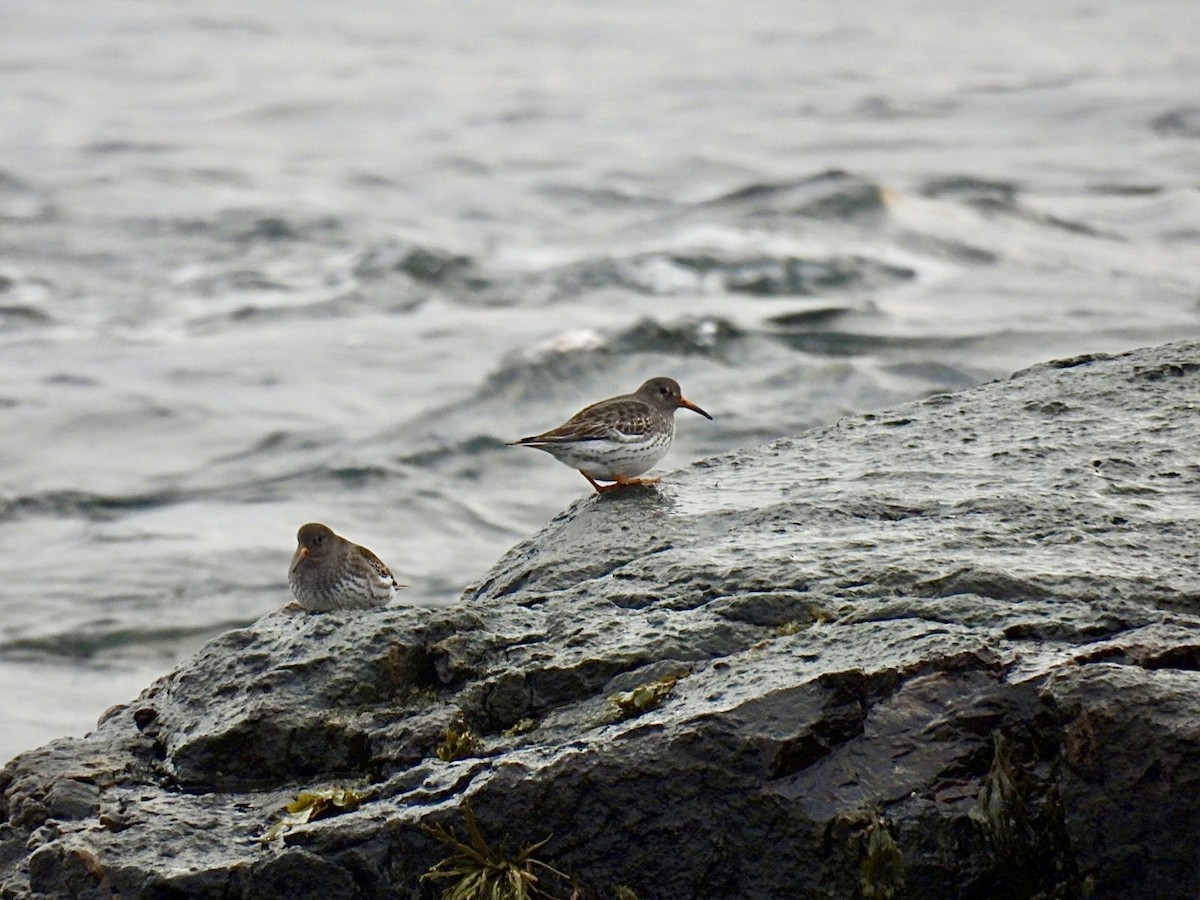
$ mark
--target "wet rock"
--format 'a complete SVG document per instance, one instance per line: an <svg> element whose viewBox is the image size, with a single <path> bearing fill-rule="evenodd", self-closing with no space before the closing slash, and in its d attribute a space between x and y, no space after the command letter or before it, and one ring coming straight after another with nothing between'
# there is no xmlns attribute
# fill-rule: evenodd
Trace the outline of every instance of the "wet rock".
<svg viewBox="0 0 1200 900"><path fill-rule="evenodd" d="M67 778L55 782L46 795L47 812L51 817L61 820L78 820L96 816L99 806L100 789L96 784Z"/></svg>
<svg viewBox="0 0 1200 900"><path fill-rule="evenodd" d="M64 739L16 758L0 774L0 897L429 897L437 890L420 876L451 851L423 826L442 825L464 837L467 803L496 853L548 839L533 855L568 875L587 896L612 897L620 887L642 897L1164 898L1200 893L1200 864L1189 838L1200 831L1200 505L1200 344L1178 344L1112 357L1094 355L1049 363L956 395L943 395L697 464L653 486L582 498L506 556L452 608L271 616L217 639L81 739ZM264 835L301 791L345 785L362 797L358 807ZM469 753L437 753L449 735L470 732ZM567 883L541 869L546 890L567 897Z"/></svg>

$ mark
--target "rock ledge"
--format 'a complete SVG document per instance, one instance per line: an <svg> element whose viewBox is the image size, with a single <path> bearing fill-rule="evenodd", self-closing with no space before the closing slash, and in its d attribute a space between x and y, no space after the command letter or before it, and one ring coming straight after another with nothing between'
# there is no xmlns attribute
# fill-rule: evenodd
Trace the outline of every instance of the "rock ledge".
<svg viewBox="0 0 1200 900"><path fill-rule="evenodd" d="M514 848L550 838L534 855L573 878L582 896L657 898L1171 898L1200 894L1200 626L1200 344L1176 344L1113 357L1095 356L1049 363L957 395L941 396L697 464L654 487L583 498L506 556L454 608L274 616L218 638L81 739L65 738L14 759L0 774L0 897L34 897L433 897L440 887L420 879L449 849L419 824L461 828L468 801L487 840ZM360 807L259 840L298 793L340 784L362 794ZM476 738L460 759L437 758L448 727ZM660 698L643 689L620 710L609 697L658 682Z"/></svg>

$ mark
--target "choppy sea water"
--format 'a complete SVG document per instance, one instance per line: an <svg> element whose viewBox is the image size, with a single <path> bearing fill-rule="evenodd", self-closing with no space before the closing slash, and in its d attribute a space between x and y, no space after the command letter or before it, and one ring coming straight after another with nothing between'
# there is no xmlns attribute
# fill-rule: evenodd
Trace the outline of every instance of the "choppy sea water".
<svg viewBox="0 0 1200 900"><path fill-rule="evenodd" d="M353 3L174 4L103 0L79 8L0 1L0 608L0 760L63 733L80 733L209 637L288 603L285 573L298 525L317 519L377 551L421 603L449 604L505 550L590 488L578 473L505 441L553 426L587 403L671 374L716 421L683 412L666 468L866 410L982 382L1047 358L1157 343L1200 333L1200 5L1188 0L1144 4L1015 2L986 8L949 2L736 3Z"/></svg>

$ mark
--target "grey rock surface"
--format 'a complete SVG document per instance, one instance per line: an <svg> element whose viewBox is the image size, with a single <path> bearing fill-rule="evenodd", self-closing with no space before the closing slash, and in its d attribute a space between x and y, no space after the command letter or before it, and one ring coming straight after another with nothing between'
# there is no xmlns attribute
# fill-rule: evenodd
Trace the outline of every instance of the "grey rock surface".
<svg viewBox="0 0 1200 900"><path fill-rule="evenodd" d="M582 897L695 898L1176 898L1200 896L1200 531L1200 344L1177 344L1122 355L1057 361L978 388L863 417L695 465L652 487L584 497L504 558L452 608L270 616L214 641L81 739L65 738L14 759L0 774L0 894L4 897L433 897L443 886L420 879L449 849L418 824L462 829L467 802L488 841L514 849L550 838L534 855L572 877ZM363 794L362 806L260 840L300 791L347 784ZM660 704L619 712L609 696L677 676ZM469 755L445 762L436 754L448 727L477 736ZM544 871L541 887L565 897L569 886Z"/></svg>

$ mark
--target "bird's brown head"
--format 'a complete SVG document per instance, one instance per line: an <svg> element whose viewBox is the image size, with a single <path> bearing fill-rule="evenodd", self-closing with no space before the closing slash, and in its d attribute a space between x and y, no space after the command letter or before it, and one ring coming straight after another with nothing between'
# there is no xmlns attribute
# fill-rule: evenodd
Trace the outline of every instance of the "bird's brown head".
<svg viewBox="0 0 1200 900"><path fill-rule="evenodd" d="M683 397L679 383L670 377L656 377L647 381L637 390L636 395L665 412L672 412L678 408L686 408L698 413L711 420L712 416L695 404Z"/></svg>
<svg viewBox="0 0 1200 900"><path fill-rule="evenodd" d="M308 557L320 557L330 552L337 542L337 536L331 529L321 523L310 523L301 527L297 534L298 547L296 553L296 561Z"/></svg>

